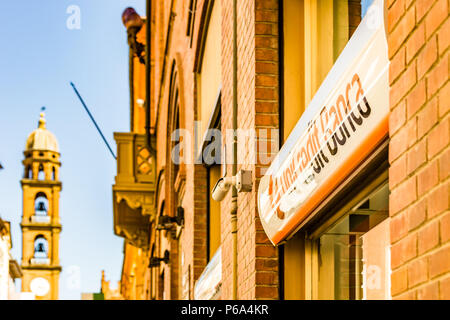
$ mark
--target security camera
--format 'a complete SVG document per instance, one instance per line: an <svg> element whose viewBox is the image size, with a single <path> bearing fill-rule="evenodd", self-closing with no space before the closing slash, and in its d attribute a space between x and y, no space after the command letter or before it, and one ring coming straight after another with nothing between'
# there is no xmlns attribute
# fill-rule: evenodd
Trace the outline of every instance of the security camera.
<svg viewBox="0 0 450 320"><path fill-rule="evenodd" d="M216 201L220 202L224 199L230 188L234 183L234 177L224 177L220 179L219 179L213 189L212 194L212 198Z"/></svg>
<svg viewBox="0 0 450 320"><path fill-rule="evenodd" d="M251 171L240 170L236 176L230 177L224 177L218 180L212 192L212 198L216 201L220 202L224 199L228 192L231 186L235 186L238 192L250 192L252 189L252 176Z"/></svg>

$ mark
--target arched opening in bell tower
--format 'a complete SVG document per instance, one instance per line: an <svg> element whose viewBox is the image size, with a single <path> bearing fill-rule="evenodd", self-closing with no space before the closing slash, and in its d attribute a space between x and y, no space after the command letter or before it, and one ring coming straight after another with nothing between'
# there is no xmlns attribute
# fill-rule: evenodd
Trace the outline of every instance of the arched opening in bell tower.
<svg viewBox="0 0 450 320"><path fill-rule="evenodd" d="M32 172L31 165L30 167L29 165L25 167L24 178L27 179L32 179Z"/></svg>
<svg viewBox="0 0 450 320"><path fill-rule="evenodd" d="M35 215L38 216L47 216L48 214L48 200L46 194L42 192L40 192L36 195L35 200Z"/></svg>
<svg viewBox="0 0 450 320"><path fill-rule="evenodd" d="M44 224L49 224L51 221L51 219L48 213L49 213L49 202L45 193L44 192L40 192L36 194L34 202L34 214L31 218L31 222L33 223Z"/></svg>
<svg viewBox="0 0 450 320"><path fill-rule="evenodd" d="M47 261L49 257L48 256L48 242L46 238L42 235L37 235L34 241L34 253L33 260L38 263Z"/></svg>
<svg viewBox="0 0 450 320"><path fill-rule="evenodd" d="M44 168L42 164L40 164L38 174L38 180L45 180L45 177Z"/></svg>

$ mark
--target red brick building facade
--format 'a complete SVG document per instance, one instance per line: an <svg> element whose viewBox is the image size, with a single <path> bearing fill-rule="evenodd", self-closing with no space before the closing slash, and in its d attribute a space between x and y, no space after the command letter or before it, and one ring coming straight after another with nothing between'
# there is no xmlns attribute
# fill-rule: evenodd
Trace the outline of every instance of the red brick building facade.
<svg viewBox="0 0 450 320"><path fill-rule="evenodd" d="M258 208L258 186L273 158L285 142L349 39L354 33L366 8L355 0L319 2L315 0L216 0L150 1L150 65L140 67L149 71L146 97L143 71L132 73L132 123L136 124L133 132L146 133L143 118L147 117L154 143L154 186L151 215L143 215L148 224L145 245L126 262L136 259L140 295L121 294L138 299L191 299L198 298L243 299L314 299L324 297L315 275L315 261L310 265L306 256L315 249L314 230L308 225L301 227L290 239L275 246L269 239L261 223ZM447 0L426 1L416 0L384 0L389 67L389 143L385 149L386 177L388 196L387 238L390 242L390 267L382 271L388 278L384 298L405 299L448 299L450 286L449 201L450 148L448 23L449 4ZM217 179L242 170L251 172L252 191L236 193L232 189L219 204L210 196ZM237 137L237 166L232 166L233 138L224 134L234 127L248 133ZM216 156L214 163L207 163L205 152L214 142L219 144L220 157ZM218 141L206 135L208 129L219 129L223 134ZM369 297L356 289L357 295L343 295L351 299ZM213 288L203 287L204 277L214 284ZM136 95L150 103L139 107ZM294 27L299 20L296 14L301 15L299 31ZM216 159L227 158L226 165ZM172 217L168 225L163 216ZM179 146L182 153L173 154ZM300 105L297 111L291 103ZM145 105L151 114L143 112Z"/></svg>
<svg viewBox="0 0 450 320"><path fill-rule="evenodd" d="M391 60L390 75L390 137L389 160L391 165L389 173L392 258L392 295L400 299L449 299L449 280L448 273L450 269L449 224L449 132L449 56L448 52L449 38L449 1L398 1L388 1L388 30L389 56Z"/></svg>

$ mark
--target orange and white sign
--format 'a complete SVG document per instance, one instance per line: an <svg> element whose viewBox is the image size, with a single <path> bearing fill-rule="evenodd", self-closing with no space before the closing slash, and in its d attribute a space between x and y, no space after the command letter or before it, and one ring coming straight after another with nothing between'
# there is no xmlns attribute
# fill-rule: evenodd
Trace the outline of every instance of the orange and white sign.
<svg viewBox="0 0 450 320"><path fill-rule="evenodd" d="M261 181L258 192L258 209L262 224L271 242L276 245L291 235L321 202L365 159L388 133L389 97L389 62L386 36L384 27L383 0L376 0L343 51L284 145Z"/></svg>

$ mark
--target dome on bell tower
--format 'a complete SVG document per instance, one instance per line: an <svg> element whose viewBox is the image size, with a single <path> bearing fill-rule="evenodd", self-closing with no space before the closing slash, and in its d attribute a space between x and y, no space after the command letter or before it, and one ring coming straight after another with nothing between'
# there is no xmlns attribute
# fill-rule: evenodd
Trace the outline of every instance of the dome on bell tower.
<svg viewBox="0 0 450 320"><path fill-rule="evenodd" d="M59 147L58 142L56 138L53 133L52 133L46 129L46 125L45 114L41 112L40 119L38 124L38 128L31 133L27 139L25 151L48 151L55 152L59 153Z"/></svg>

